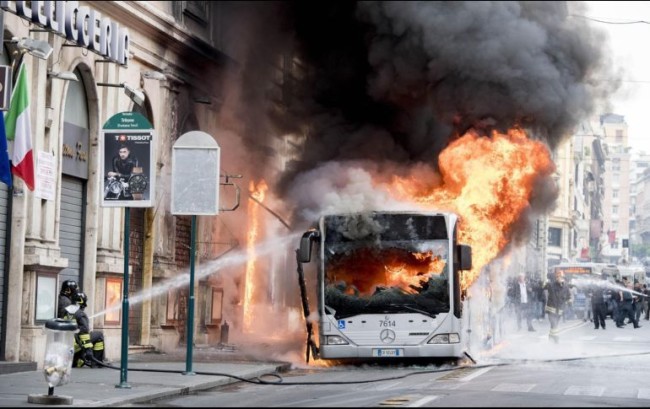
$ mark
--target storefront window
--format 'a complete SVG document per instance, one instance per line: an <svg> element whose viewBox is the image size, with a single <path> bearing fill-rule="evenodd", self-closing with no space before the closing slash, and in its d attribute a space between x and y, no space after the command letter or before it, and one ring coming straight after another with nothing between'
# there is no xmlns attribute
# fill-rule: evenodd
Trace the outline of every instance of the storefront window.
<svg viewBox="0 0 650 409"><path fill-rule="evenodd" d="M548 230L548 245L551 246L561 247L562 242L561 238L562 236L562 229L560 228L550 227Z"/></svg>
<svg viewBox="0 0 650 409"><path fill-rule="evenodd" d="M119 308L114 308L120 305L122 293L122 279L109 279L106 280L106 285L105 306L106 312L104 320L106 324L120 325L120 320L121 312Z"/></svg>
<svg viewBox="0 0 650 409"><path fill-rule="evenodd" d="M43 274L37 276L36 293L36 310L35 321L40 322L51 319L56 318L57 284L55 275L47 275Z"/></svg>
<svg viewBox="0 0 650 409"><path fill-rule="evenodd" d="M206 301L207 307L206 312L207 312L205 321L206 325L213 325L220 324L222 319L223 290L222 288L209 287Z"/></svg>
<svg viewBox="0 0 650 409"><path fill-rule="evenodd" d="M167 306L166 323L172 323L178 320L179 314L179 294L178 290L174 289L169 289L167 296Z"/></svg>

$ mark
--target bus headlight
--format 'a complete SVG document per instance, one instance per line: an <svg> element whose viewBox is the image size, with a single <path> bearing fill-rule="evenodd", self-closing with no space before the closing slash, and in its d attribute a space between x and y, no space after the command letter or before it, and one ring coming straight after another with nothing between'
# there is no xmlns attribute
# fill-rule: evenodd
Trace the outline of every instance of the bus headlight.
<svg viewBox="0 0 650 409"><path fill-rule="evenodd" d="M329 345L345 345L349 344L343 337L335 335L330 335L326 337L327 343Z"/></svg>
<svg viewBox="0 0 650 409"><path fill-rule="evenodd" d="M460 341L460 337L458 333L451 333L447 334L440 334L435 336L428 341L429 344L442 344L459 343Z"/></svg>

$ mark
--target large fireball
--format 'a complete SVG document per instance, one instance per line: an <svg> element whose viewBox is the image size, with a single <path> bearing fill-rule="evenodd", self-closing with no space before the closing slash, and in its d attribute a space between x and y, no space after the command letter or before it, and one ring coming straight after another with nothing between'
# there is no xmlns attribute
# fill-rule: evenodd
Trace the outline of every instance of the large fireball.
<svg viewBox="0 0 650 409"><path fill-rule="evenodd" d="M529 139L523 130L513 129L504 134L494 132L488 137L483 137L471 130L450 144L440 155L439 162L442 184L435 187L422 188L427 184L413 178L394 177L389 190L401 200L412 200L432 209L453 211L460 216L459 241L472 246L473 258L473 269L463 276L462 288L466 289L478 278L481 268L494 259L510 240L513 227L520 219L524 210L529 207L531 196L538 180L551 176L555 169L547 147L541 142Z"/></svg>

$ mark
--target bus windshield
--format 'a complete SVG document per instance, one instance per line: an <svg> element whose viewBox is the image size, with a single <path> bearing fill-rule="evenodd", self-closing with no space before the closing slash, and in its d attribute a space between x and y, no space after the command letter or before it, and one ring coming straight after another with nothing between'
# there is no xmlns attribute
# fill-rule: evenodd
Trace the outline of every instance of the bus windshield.
<svg viewBox="0 0 650 409"><path fill-rule="evenodd" d="M325 312L339 319L361 314L382 313L410 313L417 312L430 316L450 311L450 301L449 272L451 267L448 259L449 245L444 225L437 227L441 230L433 234L435 223L431 221L436 217L421 218L429 228L416 221L414 225L419 234L413 235L413 230L409 235L399 234L399 230L392 228L393 218L378 229L382 233L372 234L362 229L366 233L355 235L342 235L332 230L327 230L324 253L324 296ZM382 225L383 220L375 218L373 222L375 228ZM404 226L408 220L399 220L398 225Z"/></svg>

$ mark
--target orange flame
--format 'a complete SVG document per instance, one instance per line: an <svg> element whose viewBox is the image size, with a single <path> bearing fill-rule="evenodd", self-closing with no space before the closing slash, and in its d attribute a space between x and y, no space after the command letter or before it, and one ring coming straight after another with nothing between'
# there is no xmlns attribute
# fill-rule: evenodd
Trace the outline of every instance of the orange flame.
<svg viewBox="0 0 650 409"><path fill-rule="evenodd" d="M505 135L495 131L488 137L483 137L474 131L470 131L449 145L440 155L439 162L442 184L436 187L424 187L422 181L409 178L394 177L389 190L400 199L414 200L432 209L452 211L460 216L459 241L472 246L473 269L463 275L462 289L466 289L477 279L482 267L494 259L510 240L512 229L522 213L528 206L535 183L542 178L550 176L556 168L544 143L529 139L522 129L511 129Z"/></svg>
<svg viewBox="0 0 650 409"><path fill-rule="evenodd" d="M438 256L433 256L432 252L414 253L399 249L384 249L381 253L381 259L372 249L362 248L351 252L347 255L332 261L327 270L329 283L342 281L359 291L360 295L371 295L375 290L377 286L396 286L402 288L406 291L415 293L422 282L426 282L430 274L440 274L446 263Z"/></svg>
<svg viewBox="0 0 650 409"><path fill-rule="evenodd" d="M243 313L244 317L243 324L243 332L250 332L252 326L253 314L253 303L256 297L256 260L257 256L255 247L260 228L259 221L260 217L259 212L259 207L254 201L249 201L247 210L249 224L247 236L247 258L245 278ZM256 187L254 181L250 181L249 188L252 197L260 202L264 201L265 193L268 188L266 182L262 180Z"/></svg>

